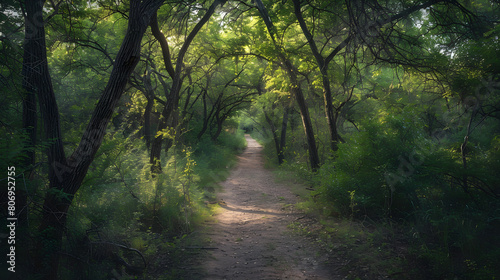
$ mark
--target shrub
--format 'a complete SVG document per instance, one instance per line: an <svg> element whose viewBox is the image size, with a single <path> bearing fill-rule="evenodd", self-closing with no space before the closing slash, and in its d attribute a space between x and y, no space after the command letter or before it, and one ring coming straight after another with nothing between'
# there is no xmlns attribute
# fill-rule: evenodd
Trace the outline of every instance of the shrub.
<svg viewBox="0 0 500 280"><path fill-rule="evenodd" d="M343 215L367 215L374 216L397 215L406 215L414 209L418 203L416 196L417 189L423 186L416 179L421 173L421 161L426 156L421 143L427 143L417 128L420 123L412 117L408 116L392 116L380 121L371 121L365 124L362 131L354 135L345 143L340 143L334 158L323 165L318 172L317 183L320 187L319 192L327 201L331 201L338 212ZM355 202L356 207L352 207ZM352 213L353 209L357 213Z"/></svg>
<svg viewBox="0 0 500 280"><path fill-rule="evenodd" d="M460 130L439 142L424 137L422 126L417 119L410 117L412 112L404 112L400 115L388 117L382 120L369 121L362 126L362 131L354 135L345 143L340 144L335 158L331 159L321 167L316 177L318 191L323 203L330 206L331 213L345 217L353 217L368 216L374 219L396 219L404 225L411 225L411 233L406 238L413 243L418 267L431 278L453 278L458 275L462 275L468 279L490 279L486 275L500 274L497 266L491 261L500 258L500 251L495 229L499 226L499 188L500 182L496 173L500 162L500 137L495 136L496 131L480 127L469 137L468 150L466 155L467 167L464 167L460 146L464 131Z"/></svg>

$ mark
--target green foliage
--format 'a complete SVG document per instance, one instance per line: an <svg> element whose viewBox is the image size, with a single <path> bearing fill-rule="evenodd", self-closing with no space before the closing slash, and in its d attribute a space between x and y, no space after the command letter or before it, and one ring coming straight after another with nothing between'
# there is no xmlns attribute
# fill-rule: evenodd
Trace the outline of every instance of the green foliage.
<svg viewBox="0 0 500 280"><path fill-rule="evenodd" d="M86 276L101 279L113 265L113 259L103 259L104 262L97 262L94 256L88 254L89 245L94 246L93 250L100 254L105 254L109 248L95 245L103 241L123 244L141 251L147 259L152 261L161 253L181 254L176 246L184 236L196 230L200 222L211 212L204 203L206 199L211 200L214 195L216 184L227 176L229 169L235 162L234 155L246 146L242 131L234 134L224 132L216 143L206 138L194 147L171 148L163 167L164 173L152 179L149 173L148 156L141 141L125 138L120 133L108 134L80 192L76 196L68 217L69 238L64 244L64 250L71 254L78 254L90 264ZM63 271L64 275L73 277L71 271ZM112 251L116 254L122 252L115 247ZM68 267L80 264L68 262ZM100 275L94 275L93 271L100 271ZM172 274L179 274L173 270Z"/></svg>
<svg viewBox="0 0 500 280"><path fill-rule="evenodd" d="M236 134L224 133L219 137L218 143L213 143L209 138L205 137L196 145L193 155L197 159L197 163L194 169L196 173L200 175L200 180L199 187L207 189L213 189L214 184L225 179L229 173L230 168L233 167L236 162L233 155L241 151L246 146L246 142L243 136L243 132L238 130Z"/></svg>
<svg viewBox="0 0 500 280"><path fill-rule="evenodd" d="M1 129L0 132L3 132L0 138L0 166L3 170L7 170L7 166L14 166L17 168L19 167L22 161L26 156L26 148L18 144L25 142L27 137L22 131L17 131L9 132L5 129ZM16 170L19 175L22 170Z"/></svg>
<svg viewBox="0 0 500 280"><path fill-rule="evenodd" d="M451 277L455 275L465 275L479 277L473 279L482 279L497 268L490 260L498 258L497 241L493 241L494 228L498 226L499 202L494 197L498 192L498 179L492 166L498 165L498 137L489 125L479 126L470 139L470 148L467 156L468 166L464 168L459 148L461 143L453 140L464 131L457 129L458 135L452 135L439 144L428 139L423 132L421 122L411 110L404 110L400 115L387 117L378 121L374 120L364 124L361 132L353 135L346 144L341 144L334 158L322 166L316 178L316 184L320 187L316 193L322 197L321 204L328 207L330 215L348 217L369 217L373 219L397 219L413 225L413 235L406 237L411 240L412 246L420 247L414 251L419 269L423 269L430 278ZM467 185L463 184L466 177ZM492 139L489 144L487 139Z"/></svg>
<svg viewBox="0 0 500 280"><path fill-rule="evenodd" d="M369 122L363 126L363 131L352 136L347 143L340 145L334 159L323 165L319 171L317 180L320 187L319 193L329 200L333 201L336 209L340 214L347 216L354 213L352 203L356 200L356 215L365 215L369 213L376 216L391 215L408 215L418 203L416 196L416 192L419 186L415 181L416 177L420 176L420 162L424 156L423 146L418 147L423 140L422 135L418 133L419 122L411 116L414 112L410 111L400 116L391 116L381 121L375 121Z"/></svg>

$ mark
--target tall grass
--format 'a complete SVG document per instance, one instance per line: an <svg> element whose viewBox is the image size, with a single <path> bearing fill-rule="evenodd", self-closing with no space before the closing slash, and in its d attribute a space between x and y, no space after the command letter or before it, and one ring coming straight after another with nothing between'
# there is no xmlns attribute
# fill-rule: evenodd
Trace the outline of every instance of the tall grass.
<svg viewBox="0 0 500 280"><path fill-rule="evenodd" d="M171 148L163 160L163 173L153 178L150 173L149 157L143 143L139 140L126 139L118 134L108 135L87 176L84 184L76 196L68 217L68 231L64 249L65 254L80 257L67 260L61 267L84 267L86 271L77 273L93 279L108 279L121 271L112 271L118 257L128 261L127 251L117 245L137 249L144 255L152 267L163 258L175 262L168 255L178 249L178 244L198 228L200 224L213 211L204 202L213 198L218 182L226 178L230 169L236 162L236 156L246 145L242 131L233 133L223 133L217 142L206 139L188 146L179 144ZM61 272L69 278L79 279L72 269ZM139 253L132 257L134 265L140 265ZM139 275L147 276L147 271L141 271ZM103 243L116 244L103 246ZM163 256L158 260L158 254Z"/></svg>

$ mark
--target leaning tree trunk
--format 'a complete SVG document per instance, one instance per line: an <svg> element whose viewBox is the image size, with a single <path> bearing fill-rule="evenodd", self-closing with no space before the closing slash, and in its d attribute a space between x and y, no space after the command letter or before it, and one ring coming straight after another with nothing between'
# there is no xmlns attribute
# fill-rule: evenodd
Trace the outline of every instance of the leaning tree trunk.
<svg viewBox="0 0 500 280"><path fill-rule="evenodd" d="M292 87L291 90L294 95L300 110L304 130L308 146L309 158L311 168L314 172L319 168L320 162L317 150L314 134L313 128L309 114L308 108L303 94L302 89L299 83L296 72L291 63L287 58L284 64L290 79Z"/></svg>
<svg viewBox="0 0 500 280"><path fill-rule="evenodd" d="M131 0L128 29L116 59L107 85L93 113L89 123L77 148L71 156L66 159L63 147L59 122L59 113L49 73L47 61L44 24L42 16L44 1L24 1L26 14L25 57L30 56L33 61L29 60L23 63L23 67L33 68L28 71L23 71L25 82L35 89L38 97L46 138L53 140L47 150L49 166L49 189L46 193L44 202L41 222L35 248L35 272L43 279L58 279L59 258L63 234L66 226L67 213L73 198L80 186L96 153L102 142L106 128L112 116L113 111L124 90L128 78L139 61L141 41L144 33L153 15L162 4L162 0L141 2Z"/></svg>
<svg viewBox="0 0 500 280"><path fill-rule="evenodd" d="M328 74L328 64L327 62L320 53L317 47L312 34L310 32L303 18L301 10L300 0L293 0L294 7L294 11L297 18L300 26L307 40L311 50L316 60L317 64L322 76L323 86L324 108L330 135L330 148L334 151L338 151L338 144L340 140L340 136L338 132L336 115L334 111L334 107L332 101L333 100L331 91L330 80Z"/></svg>
<svg viewBox="0 0 500 280"><path fill-rule="evenodd" d="M23 65L23 84L28 93L28 95L35 92L38 97L45 133L45 138L54 141L48 146L49 178L51 190L46 193L42 223L43 225L51 221L58 212L59 203L48 203L53 201L54 192L52 190L61 190L62 186L55 183L57 183L55 166L59 164L66 165L66 160L62 144L59 123L59 113L49 73L47 61L43 12L44 1L24 1L25 19L25 35ZM41 273L44 279L57 279L58 256L61 247L62 231L64 226L61 227L58 220L57 225L52 227L44 226L40 228L40 233L36 237L37 241L34 263L36 273ZM62 220L60 222L63 223L66 221Z"/></svg>
<svg viewBox="0 0 500 280"><path fill-rule="evenodd" d="M294 96L299 107L300 112L308 146L309 158L311 169L315 172L319 167L320 163L313 129L308 109L302 89L297 76L297 72L290 60L284 52L283 47L276 42L276 29L271 20L261 0L255 0L258 9L264 21L269 34L273 42L276 51L280 59L281 65L288 75L291 85L291 91Z"/></svg>

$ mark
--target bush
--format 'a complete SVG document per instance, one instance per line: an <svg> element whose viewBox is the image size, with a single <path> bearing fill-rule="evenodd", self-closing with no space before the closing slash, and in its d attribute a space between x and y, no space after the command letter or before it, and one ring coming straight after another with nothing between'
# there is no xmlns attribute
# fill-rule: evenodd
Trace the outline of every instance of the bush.
<svg viewBox="0 0 500 280"><path fill-rule="evenodd" d="M397 220L411 229L406 237L414 247L414 253L418 269L431 278L451 279L460 275L468 279L491 279L491 275L500 275L500 271L493 261L500 258L499 242L495 233L500 225L499 181L497 172L500 161L500 137L494 135L496 131L479 127L469 138L466 169L464 166L460 149L459 135L450 135L439 143L425 137L419 120L414 118L410 112L404 112L399 116L392 116L380 121L370 121L363 125L362 131L354 135L345 143L340 144L336 156L321 167L315 179L322 202L330 207L330 212L337 216L350 217L368 216L373 219L384 219Z"/></svg>
<svg viewBox="0 0 500 280"><path fill-rule="evenodd" d="M371 121L364 125L362 131L354 135L345 143L340 143L334 159L331 159L320 168L317 178L317 183L320 187L319 192L327 201L331 201L338 212L342 215L397 216L404 216L413 211L418 203L416 196L417 189L423 187L417 180L421 173L421 161L426 155L421 143L427 143L418 129L419 122L412 117L408 116L390 117L382 121Z"/></svg>

